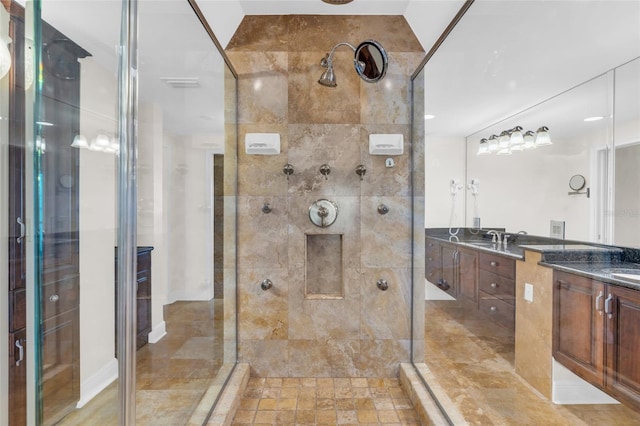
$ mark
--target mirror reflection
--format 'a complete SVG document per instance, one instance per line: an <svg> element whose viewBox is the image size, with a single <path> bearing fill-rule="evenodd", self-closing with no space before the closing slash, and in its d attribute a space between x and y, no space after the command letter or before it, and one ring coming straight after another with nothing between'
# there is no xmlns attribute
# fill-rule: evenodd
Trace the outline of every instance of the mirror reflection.
<svg viewBox="0 0 640 426"><path fill-rule="evenodd" d="M379 43L373 40L367 40L359 45L356 49L355 54L356 71L363 80L371 83L379 81L384 78L387 70L388 62L388 58L385 50Z"/></svg>

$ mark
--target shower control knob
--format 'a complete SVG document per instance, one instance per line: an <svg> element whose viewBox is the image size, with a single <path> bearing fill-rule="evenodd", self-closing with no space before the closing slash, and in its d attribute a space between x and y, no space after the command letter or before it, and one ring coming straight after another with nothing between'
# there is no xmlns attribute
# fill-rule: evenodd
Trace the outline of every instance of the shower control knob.
<svg viewBox="0 0 640 426"><path fill-rule="evenodd" d="M384 215L388 213L389 211L389 207L384 204L380 204L377 208L378 213L382 215Z"/></svg>
<svg viewBox="0 0 640 426"><path fill-rule="evenodd" d="M356 174L359 176L361 181L362 181L364 176L366 173L366 167L363 165L358 165L355 170Z"/></svg>
<svg viewBox="0 0 640 426"><path fill-rule="evenodd" d="M264 291L266 291L272 288L273 287L273 283L270 279L266 279L262 281L261 285L261 289Z"/></svg>
<svg viewBox="0 0 640 426"><path fill-rule="evenodd" d="M383 279L379 279L376 284L379 289L383 291L385 291L389 288L387 280Z"/></svg>
<svg viewBox="0 0 640 426"><path fill-rule="evenodd" d="M331 172L331 170L329 165L327 164L323 164L320 168L320 172L324 177L326 181L329 178L327 177Z"/></svg>
<svg viewBox="0 0 640 426"><path fill-rule="evenodd" d="M313 224L321 228L327 227L333 224L337 218L338 212L338 206L333 202L325 199L321 199L314 202L309 208L309 218Z"/></svg>
<svg viewBox="0 0 640 426"><path fill-rule="evenodd" d="M283 167L283 173L287 176L287 180L289 180L289 176L293 174L294 172L294 166L288 163Z"/></svg>

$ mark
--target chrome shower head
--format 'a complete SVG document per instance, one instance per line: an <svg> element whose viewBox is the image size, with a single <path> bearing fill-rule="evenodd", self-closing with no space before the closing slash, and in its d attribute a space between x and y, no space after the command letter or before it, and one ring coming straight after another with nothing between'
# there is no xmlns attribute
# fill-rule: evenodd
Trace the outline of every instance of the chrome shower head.
<svg viewBox="0 0 640 426"><path fill-rule="evenodd" d="M335 87L337 86L336 79L332 64L327 65L327 70L323 73L318 81L318 83L324 86L329 87Z"/></svg>

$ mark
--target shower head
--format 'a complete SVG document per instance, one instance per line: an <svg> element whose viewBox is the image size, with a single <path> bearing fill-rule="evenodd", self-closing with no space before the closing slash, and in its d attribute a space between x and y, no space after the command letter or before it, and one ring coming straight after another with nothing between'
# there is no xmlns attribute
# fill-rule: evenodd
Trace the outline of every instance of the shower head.
<svg viewBox="0 0 640 426"><path fill-rule="evenodd" d="M335 87L337 86L336 79L332 64L327 65L327 70L323 73L318 81L318 83L324 86L329 87Z"/></svg>

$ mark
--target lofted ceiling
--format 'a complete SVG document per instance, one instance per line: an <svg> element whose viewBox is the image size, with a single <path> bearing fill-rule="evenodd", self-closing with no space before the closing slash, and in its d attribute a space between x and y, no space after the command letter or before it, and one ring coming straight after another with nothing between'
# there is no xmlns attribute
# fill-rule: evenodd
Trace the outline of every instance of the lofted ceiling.
<svg viewBox="0 0 640 426"><path fill-rule="evenodd" d="M437 116L426 125L427 133L465 136L548 98L640 55L640 0L573 0L529 1L477 0L426 66L426 111ZM206 36L191 13L186 0L140 0L140 99L165 104L167 125L176 133L212 131L215 122L209 119L222 113L200 104L217 95L186 97L184 92L192 89L167 89L158 78L169 76L201 77L206 82L216 61L213 49L202 61L195 60L214 46L206 44ZM384 14L403 15L426 51L430 49L463 4L463 0L357 0L345 5L330 5L318 0L196 0L221 44L226 45L245 15L274 14ZM115 70L116 60L114 47L119 37L119 0L48 0L43 3L43 17L74 40L79 40L106 69ZM205 41L192 45L181 44L184 36ZM191 47L189 60L181 59ZM146 82L142 70L150 72Z"/></svg>

